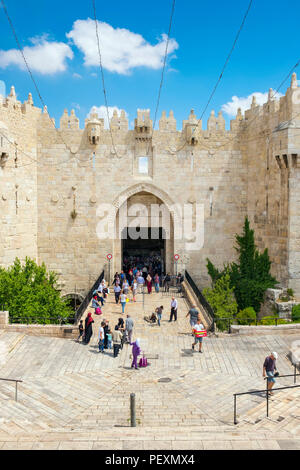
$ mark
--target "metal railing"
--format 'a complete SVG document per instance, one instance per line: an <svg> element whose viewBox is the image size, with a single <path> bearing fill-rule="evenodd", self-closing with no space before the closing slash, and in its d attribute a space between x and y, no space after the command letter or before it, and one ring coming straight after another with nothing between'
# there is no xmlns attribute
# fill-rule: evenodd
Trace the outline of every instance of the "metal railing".
<svg viewBox="0 0 300 470"><path fill-rule="evenodd" d="M0 381L2 381L15 382L15 401L17 401L17 397L18 387L17 389L18 383L22 383L23 381L18 379L2 378L0 378Z"/></svg>
<svg viewBox="0 0 300 470"><path fill-rule="evenodd" d="M83 314L88 307L93 295L93 293L98 287L104 277L104 270L103 270L98 278L88 292L77 310L75 314L75 319L74 324L77 324L81 318Z"/></svg>
<svg viewBox="0 0 300 470"><path fill-rule="evenodd" d="M265 377L266 383L266 388L261 390L257 390L245 392L237 393L233 394L234 400L234 425L238 424L237 417L237 396L248 395L260 393L265 393L266 395L266 416L269 417L269 393L271 391L273 392L276 391L290 389L299 388L300 386L300 385L285 386L283 387L273 388L269 391L268 386L268 381L269 377ZM290 377L294 377L294 384L296 384L296 377L300 375L296 373L298 365L294 363L294 374L283 375L279 375L278 378Z"/></svg>
<svg viewBox="0 0 300 470"><path fill-rule="evenodd" d="M191 288L202 306L204 309L211 323L207 330L213 332L215 331L215 314L212 307L211 306L208 302L199 288L195 283L190 275L186 269L185 272L185 278Z"/></svg>
<svg viewBox="0 0 300 470"><path fill-rule="evenodd" d="M25 315L21 316L10 316L9 314L9 322L10 324L43 325L43 326L48 325L65 325L70 324L74 321L74 317L63 318L58 316L41 317L37 316L29 316Z"/></svg>

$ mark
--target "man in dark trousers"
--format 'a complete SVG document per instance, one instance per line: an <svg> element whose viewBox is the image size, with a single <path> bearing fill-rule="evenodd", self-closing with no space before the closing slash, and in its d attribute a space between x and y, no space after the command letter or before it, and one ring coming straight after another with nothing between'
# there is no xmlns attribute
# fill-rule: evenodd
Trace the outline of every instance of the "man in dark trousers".
<svg viewBox="0 0 300 470"><path fill-rule="evenodd" d="M170 318L169 322L171 322L174 316L174 321L177 321L177 313L178 303L174 296L173 298L172 296L171 305L171 311Z"/></svg>

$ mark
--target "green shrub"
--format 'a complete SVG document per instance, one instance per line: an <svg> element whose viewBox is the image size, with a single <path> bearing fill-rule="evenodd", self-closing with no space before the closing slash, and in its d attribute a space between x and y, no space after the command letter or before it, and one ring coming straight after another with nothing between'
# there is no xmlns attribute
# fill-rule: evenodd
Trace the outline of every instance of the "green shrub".
<svg viewBox="0 0 300 470"><path fill-rule="evenodd" d="M290 299L290 297L288 296L282 295L278 298L283 302L288 302Z"/></svg>
<svg viewBox="0 0 300 470"><path fill-rule="evenodd" d="M256 314L255 310L251 307L248 307L241 311L236 315L236 319L239 325L244 325L255 324L256 320Z"/></svg>
<svg viewBox="0 0 300 470"><path fill-rule="evenodd" d="M266 248L261 254L255 244L254 230L250 228L250 222L246 216L242 235L236 235L236 250L238 254L238 263L232 263L222 271L218 270L208 258L207 261L207 269L214 285L215 281L227 271L230 276L230 285L234 290L235 297L239 310L243 310L249 306L253 307L256 312L259 312L264 296L264 292L269 288L274 288L278 283L275 278L271 275L271 262Z"/></svg>
<svg viewBox="0 0 300 470"><path fill-rule="evenodd" d="M286 320L278 318L278 317L274 315L275 316L266 316L261 319L260 324L263 325L276 325L276 317L277 319L277 324L286 324L288 323Z"/></svg>
<svg viewBox="0 0 300 470"><path fill-rule="evenodd" d="M35 261L27 257L23 266L17 257L13 265L6 269L0 267L0 306L5 306L5 309L9 311L10 322L19 323L59 324L61 320L66 322L68 318L74 316L71 307L68 306L66 301L61 298L60 293L56 286L57 276L53 271L47 272L45 264L37 265Z"/></svg>
<svg viewBox="0 0 300 470"><path fill-rule="evenodd" d="M300 322L300 304L296 305L294 305L292 309L292 321L295 322Z"/></svg>
<svg viewBox="0 0 300 470"><path fill-rule="evenodd" d="M288 290L287 288L287 295L292 298L294 297L294 293L293 289L289 288Z"/></svg>

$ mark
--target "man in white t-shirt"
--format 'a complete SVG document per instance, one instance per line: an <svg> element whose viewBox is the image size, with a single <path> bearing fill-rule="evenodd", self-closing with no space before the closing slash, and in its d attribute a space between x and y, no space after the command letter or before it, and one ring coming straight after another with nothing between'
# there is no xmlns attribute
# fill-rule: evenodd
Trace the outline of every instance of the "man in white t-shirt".
<svg viewBox="0 0 300 470"><path fill-rule="evenodd" d="M204 326L199 319L198 321L197 319L197 323L194 325L193 330L195 341L192 345L192 349L194 350L196 344L199 343L199 353L202 353L202 344L203 338L206 333Z"/></svg>
<svg viewBox="0 0 300 470"><path fill-rule="evenodd" d="M104 330L105 322L102 322L100 327L99 329L98 340L99 348L99 352L105 353L104 352Z"/></svg>
<svg viewBox="0 0 300 470"><path fill-rule="evenodd" d="M171 305L171 312L169 322L171 322L174 315L174 321L177 321L177 313L178 303L174 296L173 298L172 296Z"/></svg>

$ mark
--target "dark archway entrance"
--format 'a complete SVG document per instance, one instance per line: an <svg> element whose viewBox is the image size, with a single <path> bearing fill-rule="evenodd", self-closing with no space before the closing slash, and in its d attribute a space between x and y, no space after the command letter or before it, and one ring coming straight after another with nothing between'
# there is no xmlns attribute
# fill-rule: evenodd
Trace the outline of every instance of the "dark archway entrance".
<svg viewBox="0 0 300 470"><path fill-rule="evenodd" d="M166 235L165 230L161 227L142 227L136 230L136 234L133 238L128 230L128 226L122 230L122 267L125 272L136 265L139 268L148 267L152 266L153 271L161 274L165 272L166 254Z"/></svg>

